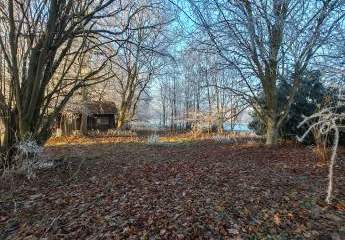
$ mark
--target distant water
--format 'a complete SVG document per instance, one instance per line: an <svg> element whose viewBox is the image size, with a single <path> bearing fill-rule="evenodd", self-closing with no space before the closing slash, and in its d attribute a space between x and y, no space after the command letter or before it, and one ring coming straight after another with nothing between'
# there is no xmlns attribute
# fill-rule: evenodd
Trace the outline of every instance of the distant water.
<svg viewBox="0 0 345 240"><path fill-rule="evenodd" d="M237 132L251 132L251 131L248 126L248 123L236 123L233 127L233 129L231 129L231 127L229 123L224 123L224 130L227 131L232 131L230 130ZM132 124L132 126L135 130L136 128L143 129L159 129L160 127L159 123L150 123L144 122L146 123L142 123L138 124L139 123ZM206 124L205 127L207 126Z"/></svg>
<svg viewBox="0 0 345 240"><path fill-rule="evenodd" d="M231 131L231 130L238 132L249 132L251 131L248 126L248 123L236 123L233 128L232 130L231 128L231 127L229 123L225 123L224 126L224 130L227 131Z"/></svg>

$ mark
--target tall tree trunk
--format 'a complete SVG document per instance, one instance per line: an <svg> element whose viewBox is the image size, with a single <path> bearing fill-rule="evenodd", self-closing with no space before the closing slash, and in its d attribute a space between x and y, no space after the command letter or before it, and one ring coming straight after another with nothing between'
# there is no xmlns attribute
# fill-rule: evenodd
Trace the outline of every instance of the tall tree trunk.
<svg viewBox="0 0 345 240"><path fill-rule="evenodd" d="M115 126L119 129L123 129L125 126L126 120L125 122L126 118L126 113L125 109L122 108L119 110L117 122L117 126Z"/></svg>
<svg viewBox="0 0 345 240"><path fill-rule="evenodd" d="M82 113L81 116L81 121L80 126L81 134L83 135L87 135L88 131L87 126L87 121L88 117L86 113Z"/></svg>
<svg viewBox="0 0 345 240"><path fill-rule="evenodd" d="M266 145L272 145L277 144L278 138L279 129L278 122L278 105L277 92L277 88L275 82L276 77L274 74L270 81L274 83L267 86L266 86L265 90L265 94L267 106L266 115Z"/></svg>
<svg viewBox="0 0 345 240"><path fill-rule="evenodd" d="M33 123L28 115L25 110L27 110L26 109L19 111L19 108L18 110L17 118L18 120L18 126L16 134L19 139L21 140L27 137L30 133L32 129L32 125Z"/></svg>
<svg viewBox="0 0 345 240"><path fill-rule="evenodd" d="M87 88L84 86L82 89L82 94L83 108L82 108L83 110L81 114L81 121L80 130L82 135L87 135L88 130L87 127L88 114L87 103L88 99ZM84 73L85 71L85 67L83 62L81 68L81 73Z"/></svg>
<svg viewBox="0 0 345 240"><path fill-rule="evenodd" d="M278 139L278 135L279 129L277 125L277 120L275 119L268 119L267 121L266 138L266 145L273 145L277 143Z"/></svg>
<svg viewBox="0 0 345 240"><path fill-rule="evenodd" d="M81 117L80 127L80 131L82 135L87 135L88 131L87 126L88 115L87 102L86 90L85 87L82 89L83 93L83 105L82 112L80 117Z"/></svg>
<svg viewBox="0 0 345 240"><path fill-rule="evenodd" d="M16 120L15 112L12 111L8 113L8 117L3 119L4 125L5 130L4 135L3 143L1 147L1 153L3 154L4 158L1 159L4 161L3 164L5 167L9 167L12 165L13 161L13 156L15 153L15 148L13 148L16 142L16 132L18 132L18 126Z"/></svg>
<svg viewBox="0 0 345 240"><path fill-rule="evenodd" d="M217 131L220 133L224 133L224 121L223 116L219 113L218 112L217 123Z"/></svg>

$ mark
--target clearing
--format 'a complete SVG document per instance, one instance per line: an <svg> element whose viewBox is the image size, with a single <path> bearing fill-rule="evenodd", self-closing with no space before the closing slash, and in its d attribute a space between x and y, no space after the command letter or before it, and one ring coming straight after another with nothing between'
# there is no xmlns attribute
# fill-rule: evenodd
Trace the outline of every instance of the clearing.
<svg viewBox="0 0 345 240"><path fill-rule="evenodd" d="M39 170L35 179L29 180L23 177L1 179L0 192L0 239L170 239L327 239L338 240L345 239L345 161L340 159L335 169L335 187L333 205L327 206L324 202L327 179L327 165L318 165L311 149L298 146L287 145L272 148L256 145L234 145L217 143L210 141L189 142L149 145L131 138L126 141L113 138L81 141L71 140L64 144L47 146L44 151L47 157L58 160L59 164L53 169ZM345 155L343 150L339 158Z"/></svg>

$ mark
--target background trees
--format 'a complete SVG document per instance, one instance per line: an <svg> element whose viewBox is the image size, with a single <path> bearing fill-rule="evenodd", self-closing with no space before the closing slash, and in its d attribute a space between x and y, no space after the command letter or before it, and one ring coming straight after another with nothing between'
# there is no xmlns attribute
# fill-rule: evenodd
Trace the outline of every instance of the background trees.
<svg viewBox="0 0 345 240"><path fill-rule="evenodd" d="M236 77L241 81L242 87L240 92L266 125L266 144L272 144L276 142L279 130L287 115L299 87L301 78L318 57L319 52L326 46L327 40L333 36L335 28L340 26L344 16L344 5L342 1L295 1L291 0L253 1L226 1L218 0L200 1L188 0L191 8L187 9L176 1L175 5L189 17L200 31L207 33L209 39L201 40L208 51L217 55L223 60L223 64L236 72ZM278 98L277 94L278 86L282 81L291 84L291 91L287 92L285 98L288 99L282 111L278 111ZM265 99L265 106L261 103L258 97L262 92Z"/></svg>
<svg viewBox="0 0 345 240"><path fill-rule="evenodd" d="M0 109L5 132L2 144L5 149L17 140L32 134L41 143L48 138L57 115L76 92L82 92L82 96L98 94L102 98L112 94L118 105L119 115L117 126L121 128L135 116L140 100L158 90L162 126L170 125L173 130L177 124L189 129L193 124L203 122L210 128L215 127L221 132L227 120L231 127L238 116L249 104L264 127L268 145L275 143L280 129L289 122L298 120L289 117L290 110L301 104L298 95L304 95L304 87L314 82L313 77L307 77L316 69L329 82L335 82L344 77L342 69L344 53L344 4L342 0L306 1L289 0L253 1L230 1L216 0L194 1L163 1L143 0L139 1L89 0L84 1L60 0L39 1L33 0L1 1L0 10L0 50L1 69L0 74Z"/></svg>
<svg viewBox="0 0 345 240"><path fill-rule="evenodd" d="M164 35L169 18L163 14L163 8L152 6L151 8L141 12L134 17L128 30L124 32L124 36L131 40L122 45L116 57L112 58L114 66L112 70L115 79L111 79L111 84L113 88L113 93L117 103L118 111L117 127L122 128L133 119L136 113L139 102L142 98L149 96L148 89L152 80L160 74L160 70L164 65L163 59L168 56L166 49L170 43ZM134 34L132 29L138 29Z"/></svg>
<svg viewBox="0 0 345 240"><path fill-rule="evenodd" d="M215 130L222 132L225 126L229 130L234 127L236 120L243 110L247 108L247 104L243 100L234 90L237 89L236 80L231 77L231 71L223 67L216 56L203 51L202 47L196 44L190 43L188 48L183 49L179 54L172 68L160 78L159 94L161 109L161 122L163 126L168 126L172 129L178 128L186 130L194 129L210 131ZM228 87L233 85L233 89Z"/></svg>

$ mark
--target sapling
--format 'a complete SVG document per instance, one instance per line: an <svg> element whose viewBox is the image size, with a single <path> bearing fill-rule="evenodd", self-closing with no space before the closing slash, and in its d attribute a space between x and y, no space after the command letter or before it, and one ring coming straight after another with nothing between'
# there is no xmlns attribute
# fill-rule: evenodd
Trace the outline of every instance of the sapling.
<svg viewBox="0 0 345 240"><path fill-rule="evenodd" d="M300 127L306 124L309 124L309 127L301 137L297 137L298 141L302 142L311 131L314 130L318 131L321 135L326 136L330 136L332 132L334 134L332 150L331 156L329 164L328 184L326 201L329 205L331 202L333 188L333 184L334 166L336 161L338 145L339 141L339 134L343 127L341 123L345 121L345 113L340 111L345 108L344 99L340 93L339 95L336 106L329 106L324 108L308 117L304 116L304 120L297 126ZM324 140L327 141L327 138Z"/></svg>

